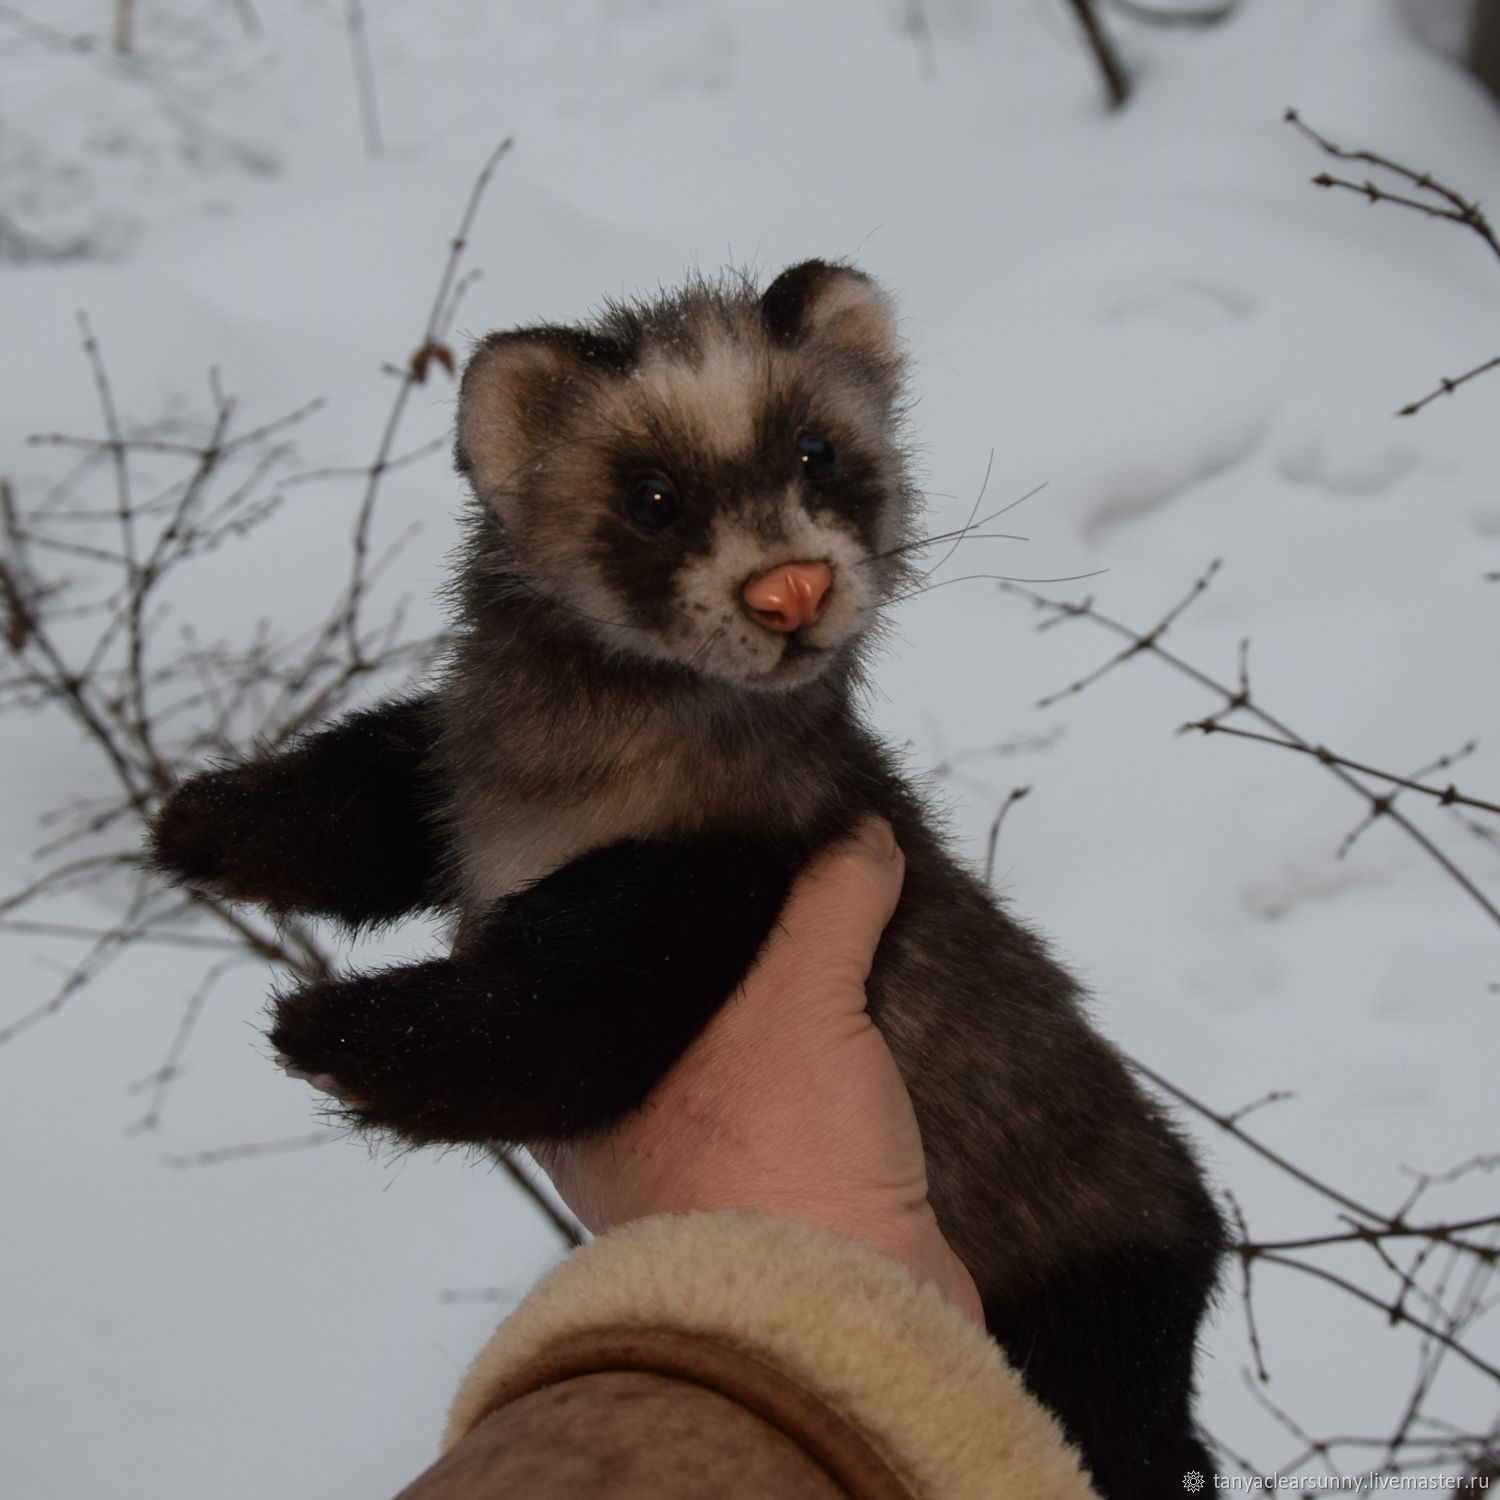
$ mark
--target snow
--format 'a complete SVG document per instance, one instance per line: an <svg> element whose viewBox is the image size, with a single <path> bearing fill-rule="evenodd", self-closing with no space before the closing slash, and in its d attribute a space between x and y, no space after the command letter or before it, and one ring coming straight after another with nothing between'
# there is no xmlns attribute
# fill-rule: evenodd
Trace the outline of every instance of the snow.
<svg viewBox="0 0 1500 1500"><path fill-rule="evenodd" d="M1225 566L1165 644L1229 683L1245 636L1256 698L1310 739L1401 773L1479 739L1453 777L1479 796L1500 788L1496 678L1500 497L1494 375L1406 420L1395 409L1496 352L1498 268L1464 229L1307 185L1328 161L1280 119L1288 104L1334 139L1428 166L1481 201L1500 202L1500 112L1448 57L1456 8L1372 0L1246 0L1231 23L1207 32L1149 32L1114 19L1138 92L1112 117L1061 5L929 0L930 46L903 29L904 5L769 0L556 0L544 7L376 0L366 6L387 151L364 155L339 6L257 0L252 36L231 4L141 6L141 62L62 48L0 15L0 211L57 257L0 264L0 325L10 360L0 418L0 470L29 494L67 461L27 435L99 428L74 310L88 310L129 421L202 408L210 365L259 421L322 395L329 404L297 430L298 467L368 463L392 392L382 366L414 348L453 227L478 167L502 136L515 136L477 220L465 331L577 314L601 298L731 262L770 270L811 254L853 256L897 292L916 362L916 427L937 530L964 522L989 464L987 507L1047 487L1004 518L1028 542L966 542L938 575L1104 576L1038 587L1148 629L1215 557ZM255 1029L267 975L246 964L213 991L157 1130L130 1130L203 965L191 952L141 950L0 1052L6 1214L0 1220L0 1439L15 1494L201 1495L366 1496L392 1492L427 1463L455 1377L497 1317L559 1253L544 1223L501 1177L455 1156L369 1156L347 1143L208 1165L172 1164L233 1142L297 1140L318 1128L309 1097L270 1068ZM944 784L956 833L980 860L990 819L1012 785L1034 788L1003 826L996 881L1089 980L1102 1026L1144 1063L1221 1111L1288 1089L1245 1127L1353 1197L1393 1211L1422 1172L1495 1150L1496 927L1428 857L1386 824L1335 856L1365 807L1312 761L1258 744L1172 732L1220 703L1155 660L1133 660L1084 693L1036 708L1121 644L1085 620L1037 635L1031 606L979 579L934 590L902 606L874 713L918 765L1025 736L1013 754L967 760ZM1274 1400L1314 1433L1389 1433L1410 1390L1416 1343L1373 1311L1308 1278L1262 1266L1255 1302ZM185 608L224 631L315 619L343 568L355 483L303 486L261 539L207 567ZM101 766L59 721L5 719L5 889L33 877L38 812L100 785ZM1233 1276L1202 1360L1203 1414L1214 1434L1270 1472L1300 1448L1246 1389L1251 1354ZM1261 1239L1340 1230L1332 1209L1204 1122L1182 1117ZM422 523L395 583L421 600L441 578L458 488L441 455L391 475L379 542ZM8 935L3 1021L44 997L68 944ZM1498 851L1411 797L1401 805L1498 898ZM1434 1409L1479 1428L1494 1420L1493 1386L1449 1360ZM400 437L403 452L446 432L452 389L422 386ZM1493 1212L1482 1175L1433 1191L1424 1208L1436 1217ZM68 34L102 34L100 5L54 0L46 24ZM1500 1359L1493 1318L1470 1335L1474 1349ZM1386 1286L1371 1258L1324 1262Z"/></svg>

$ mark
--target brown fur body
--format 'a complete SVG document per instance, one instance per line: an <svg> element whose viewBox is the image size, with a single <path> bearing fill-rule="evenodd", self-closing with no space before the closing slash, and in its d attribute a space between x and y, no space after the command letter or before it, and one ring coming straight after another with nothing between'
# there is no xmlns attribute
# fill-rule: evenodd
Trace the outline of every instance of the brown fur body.
<svg viewBox="0 0 1500 1500"><path fill-rule="evenodd" d="M450 806L458 902L477 916L496 894L489 874L504 865L513 886L537 879L583 851L622 839L681 840L713 833L781 844L796 861L873 811L890 821L908 863L902 902L877 955L870 982L871 1008L900 1063L922 1122L936 1207L968 1264L984 1263L994 1292L1035 1283L1062 1259L1139 1243L1144 1212L1161 1242L1197 1246L1218 1229L1193 1162L1107 1043L1088 1024L1077 984L946 848L931 816L881 743L862 725L847 684L827 677L791 694L753 698L671 669L633 663L600 664L565 623L549 641L550 611L522 595L474 612L442 707L441 782L458 789ZM507 684L503 698L484 688L490 673ZM535 828L534 841L516 848L516 827ZM509 857L486 857L491 841Z"/></svg>
<svg viewBox="0 0 1500 1500"><path fill-rule="evenodd" d="M414 1141L528 1139L597 1127L636 1102L738 982L807 855L872 811L889 819L907 859L905 891L870 975L870 1005L908 1084L924 1138L935 1213L979 1286L990 1325L1040 1397L1058 1411L1112 1500L1166 1494L1209 1461L1191 1429L1192 1353L1224 1243L1221 1224L1188 1148L1088 1021L1077 984L946 848L933 818L858 713L864 654L883 605L906 588L917 505L900 441L902 367L886 299L860 273L812 261L784 273L763 296L743 281L695 285L651 304L614 308L587 328L530 328L484 340L465 373L457 457L476 494L454 593L457 635L449 670L430 696L347 721L286 758L190 781L163 811L156 857L177 876L358 923L424 904L457 910L464 938L454 958L309 986L279 1001L273 1040L305 1072L331 1075L370 1106L360 1118ZM740 606L745 578L795 558L826 561L835 579L821 617L791 633L764 630ZM420 874L370 875L380 825L400 828ZM332 814L327 791L348 778L379 789ZM663 953L680 985L663 984Z"/></svg>

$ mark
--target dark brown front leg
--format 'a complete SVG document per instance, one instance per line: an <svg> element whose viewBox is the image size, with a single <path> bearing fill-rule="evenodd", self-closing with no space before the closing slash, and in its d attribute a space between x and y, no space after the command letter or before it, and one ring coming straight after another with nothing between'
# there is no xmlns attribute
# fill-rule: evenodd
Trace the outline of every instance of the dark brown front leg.
<svg viewBox="0 0 1500 1500"><path fill-rule="evenodd" d="M349 1119L417 1144L525 1142L561 1139L607 1125L638 1104L740 983L772 927L801 858L745 842L707 840L684 845L626 842L587 854L493 907L462 947L449 957L306 985L277 1000L269 1040L299 1073L335 1079L339 1093L364 1104Z"/></svg>
<svg viewBox="0 0 1500 1500"><path fill-rule="evenodd" d="M384 923L434 902L441 843L431 820L435 795L427 777L427 759L436 733L430 700L400 700L352 715L275 755L192 777L171 791L152 823L149 854L156 869L174 881L236 900L262 903L274 909L327 917L351 927Z"/></svg>

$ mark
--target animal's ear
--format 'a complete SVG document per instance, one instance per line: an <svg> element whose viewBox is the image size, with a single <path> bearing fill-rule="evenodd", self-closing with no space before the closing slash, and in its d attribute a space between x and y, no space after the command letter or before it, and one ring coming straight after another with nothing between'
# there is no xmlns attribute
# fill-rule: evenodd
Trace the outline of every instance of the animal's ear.
<svg viewBox="0 0 1500 1500"><path fill-rule="evenodd" d="M760 306L765 327L774 341L786 345L809 342L839 345L882 365L899 358L893 305L888 297L870 277L849 266L833 265L814 258L783 270L762 295Z"/></svg>
<svg viewBox="0 0 1500 1500"><path fill-rule="evenodd" d="M487 498L512 486L518 472L548 443L597 378L622 372L629 365L625 351L613 341L583 329L546 325L491 334L479 343L466 367L460 389L455 450L456 467L471 478L478 493Z"/></svg>

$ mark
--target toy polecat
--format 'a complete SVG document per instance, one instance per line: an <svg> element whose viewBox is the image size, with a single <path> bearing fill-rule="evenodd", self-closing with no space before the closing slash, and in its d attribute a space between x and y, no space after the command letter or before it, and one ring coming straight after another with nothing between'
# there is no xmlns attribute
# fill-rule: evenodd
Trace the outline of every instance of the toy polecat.
<svg viewBox="0 0 1500 1500"><path fill-rule="evenodd" d="M637 1105L744 977L808 855L873 810L890 821L906 857L905 890L869 978L870 1009L906 1078L923 1134L935 1214L978 1284L990 1329L1039 1399L1056 1411L1110 1500L1177 1493L1187 1471L1213 1472L1191 1419L1195 1339L1225 1244L1220 1219L1187 1146L1084 1016L1078 985L951 853L890 753L863 724L855 701L864 652L884 605L907 586L918 503L901 444L903 363L887 297L856 269L811 260L783 272L761 295L747 280L700 281L651 302L611 306L588 325L527 327L483 339L462 378L455 456L474 493L455 589L456 637L448 667L429 690L345 718L281 754L191 778L168 799L154 827L154 859L177 880L360 927L429 907L459 912L459 939L450 956L305 984L276 998L270 1040L296 1069L362 1102L354 1120L412 1143L542 1142L603 1128Z"/></svg>

